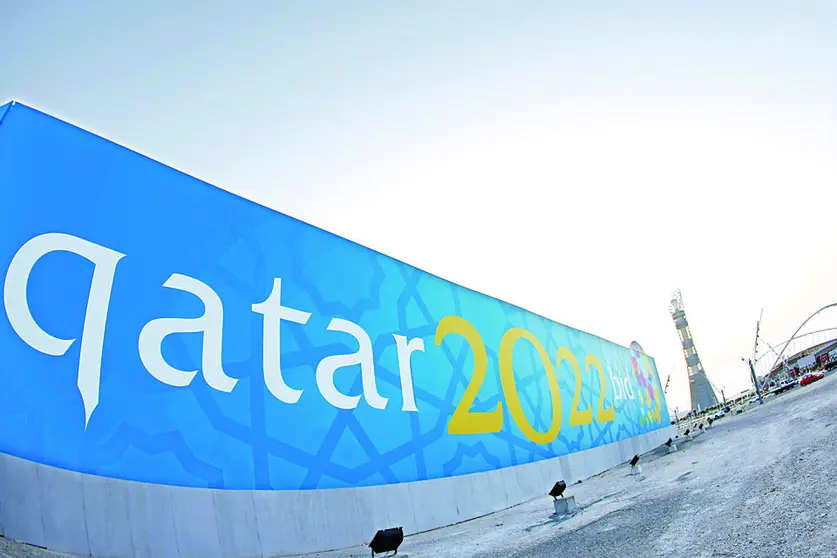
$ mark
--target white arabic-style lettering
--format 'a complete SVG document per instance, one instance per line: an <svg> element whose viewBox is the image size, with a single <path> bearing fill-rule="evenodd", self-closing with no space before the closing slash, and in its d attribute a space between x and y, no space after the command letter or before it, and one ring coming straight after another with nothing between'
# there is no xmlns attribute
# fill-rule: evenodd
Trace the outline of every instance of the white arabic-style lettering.
<svg viewBox="0 0 837 558"><path fill-rule="evenodd" d="M60 251L76 254L93 263L94 267L82 331L77 380L77 385L83 401L85 413L85 429L99 400L100 373L106 322L116 267L123 254L74 236L60 233L46 233L30 239L17 252L9 265L4 284L4 304L10 324L21 339L39 352L54 356L63 356L76 339L59 339L43 330L35 321L30 310L27 290L30 274L36 263L47 254Z"/></svg>
<svg viewBox="0 0 837 558"><path fill-rule="evenodd" d="M77 383L85 408L85 428L98 404L103 348L110 301L117 265L125 255L76 236L60 233L46 233L31 239L20 248L11 261L5 279L3 300L10 324L19 337L32 348L44 354L62 357L76 340L58 338L43 330L31 314L27 289L32 269L45 254L61 251L75 254L93 263L93 271L82 330ZM200 371L209 387L222 392L232 392L239 379L228 376L223 369L222 360L224 309L218 294L208 284L187 275L172 274L162 286L194 295L204 304L204 313L196 318L162 317L151 320L141 329L137 344L140 358L147 371L160 382L176 387L187 387ZM330 404L342 409L355 409L362 395L348 396L337 389L334 377L339 368L359 366L364 400L374 409L385 409L389 400L378 392L372 343L366 331L358 324L336 317L330 320L327 330L351 335L359 345L355 353L325 356L316 366L316 381L321 394ZM282 320L304 326L312 315L308 312L283 306L281 302L281 278L274 278L272 292L265 301L252 305L251 311L264 315L263 372L266 386L274 397L285 404L296 404L304 391L288 386L282 375L280 327ZM169 365L162 353L162 343L167 336L180 333L202 333L201 370L181 370ZM424 340L393 334L396 346L404 411L417 411L413 389L411 354L424 351Z"/></svg>

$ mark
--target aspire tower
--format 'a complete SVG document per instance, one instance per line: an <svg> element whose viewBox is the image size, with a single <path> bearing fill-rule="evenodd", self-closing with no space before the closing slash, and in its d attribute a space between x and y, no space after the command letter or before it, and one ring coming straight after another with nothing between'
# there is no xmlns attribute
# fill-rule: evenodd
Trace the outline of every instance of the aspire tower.
<svg viewBox="0 0 837 558"><path fill-rule="evenodd" d="M670 312L679 336L684 353L690 385L691 408L699 410L708 408L718 404L718 399L706 375L697 352L685 313L682 295L679 289L672 295L670 305Z"/></svg>

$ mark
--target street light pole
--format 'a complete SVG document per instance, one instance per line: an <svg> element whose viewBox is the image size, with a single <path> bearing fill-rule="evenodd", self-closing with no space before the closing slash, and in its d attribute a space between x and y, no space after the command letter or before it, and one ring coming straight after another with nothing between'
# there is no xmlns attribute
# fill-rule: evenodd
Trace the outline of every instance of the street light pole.
<svg viewBox="0 0 837 558"><path fill-rule="evenodd" d="M763 404L763 399L761 390L754 368L753 363L751 358L746 362L748 362L751 374L751 378L757 391L757 395L759 400L759 404Z"/></svg>
<svg viewBox="0 0 837 558"><path fill-rule="evenodd" d="M754 369L753 360L757 358L760 326L763 311L763 309L757 322L755 339L752 357L746 361L749 365L752 381L756 389L759 402L759 404L763 404L763 399L759 382ZM743 356L741 360L745 360Z"/></svg>

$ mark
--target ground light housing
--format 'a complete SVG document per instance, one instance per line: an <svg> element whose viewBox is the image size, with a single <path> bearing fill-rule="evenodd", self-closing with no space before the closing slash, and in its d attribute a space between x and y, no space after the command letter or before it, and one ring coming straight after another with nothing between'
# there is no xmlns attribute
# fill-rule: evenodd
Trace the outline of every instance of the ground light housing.
<svg viewBox="0 0 837 558"><path fill-rule="evenodd" d="M397 550L403 541L404 537L403 531L403 527L397 527L380 530L378 530L369 545L372 551L372 555L388 552L392 552L397 555Z"/></svg>
<svg viewBox="0 0 837 558"><path fill-rule="evenodd" d="M558 480L548 494L557 500L557 498L561 497L566 489L567 485L564 480Z"/></svg>
<svg viewBox="0 0 837 558"><path fill-rule="evenodd" d="M632 459L631 459L629 463L632 466L630 467L635 467L639 461L640 459L639 455L634 455Z"/></svg>

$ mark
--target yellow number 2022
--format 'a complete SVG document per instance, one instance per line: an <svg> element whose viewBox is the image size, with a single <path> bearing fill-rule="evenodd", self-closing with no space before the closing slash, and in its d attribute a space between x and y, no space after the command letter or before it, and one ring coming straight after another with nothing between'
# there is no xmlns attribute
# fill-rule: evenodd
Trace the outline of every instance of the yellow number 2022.
<svg viewBox="0 0 837 558"><path fill-rule="evenodd" d="M590 408L581 411L577 409L580 402L582 389L583 386L581 373L577 359L571 351L566 347L560 347L557 354L557 360L559 367L563 361L569 362L573 369L575 380L575 386L573 402L570 412L569 422L571 426L579 426L593 424L592 411Z"/></svg>
<svg viewBox="0 0 837 558"><path fill-rule="evenodd" d="M441 320L437 327L435 337L435 344L440 345L443 339L450 334L460 335L470 345L474 359L474 367L471 379L461 400L454 412L448 424L448 433L455 434L495 433L502 429L503 422L502 403L498 402L494 410L486 412L476 412L469 410L473 404L485 378L487 369L487 359L485 347L481 337L477 331L469 322L458 316L447 316Z"/></svg>
<svg viewBox="0 0 837 558"><path fill-rule="evenodd" d="M596 417L596 421L600 423L615 421L615 409L612 405L609 409L604 409L606 385L606 377L600 361L595 355L588 353L585 359L585 370L589 371L589 367L592 366L596 368L598 372L601 389Z"/></svg>
<svg viewBox="0 0 837 558"><path fill-rule="evenodd" d="M562 424L562 406L558 381L555 368L544 347L533 334L523 328L511 328L501 338L498 357L501 386L511 417L527 439L539 444L549 444L559 436ZM455 434L497 433L503 428L503 404L499 401L493 410L484 412L470 411L485 378L487 370L487 359L485 346L477 330L466 320L458 316L447 316L440 321L436 329L435 344L439 346L447 335L454 334L463 337L470 347L474 357L474 366L470 381L448 424L448 433ZM513 371L513 352L516 342L521 339L528 341L535 349L543 364L549 387L552 404L552 421L546 432L540 432L531 425L523 410ZM560 347L557 353L557 366L567 361L572 368L575 378L575 391L569 418L570 425L577 426L593 424L593 409L578 410L582 388L582 376L577 359L568 347ZM598 370L601 387L598 409L596 415L596 422L612 422L615 417L615 408L604 409L606 380L601 364L596 356L589 353L585 359L585 372L592 366Z"/></svg>
<svg viewBox="0 0 837 558"><path fill-rule="evenodd" d="M560 391L554 367L544 347L533 334L523 328L512 328L506 332L501 340L499 351L499 359L500 377L504 395L508 405L510 413L515 423L529 440L539 444L550 444L560 433L562 422L562 406L560 396ZM523 411L513 372L513 351L515 343L520 339L524 339L534 346L544 366L550 391L552 403L552 423L546 432L539 432L530 424Z"/></svg>
<svg viewBox="0 0 837 558"><path fill-rule="evenodd" d="M579 410L578 408L581 398L582 386L582 375L576 358L568 348L560 347L557 358L559 366L563 359L571 364L575 378L575 391L569 421L572 426L591 425L593 421L592 409ZM591 366L597 369L601 388L596 416L596 421L600 423L615 421L615 408L604 409L606 385L606 377L600 362L595 355L588 353L585 359L585 372L589 372Z"/></svg>

